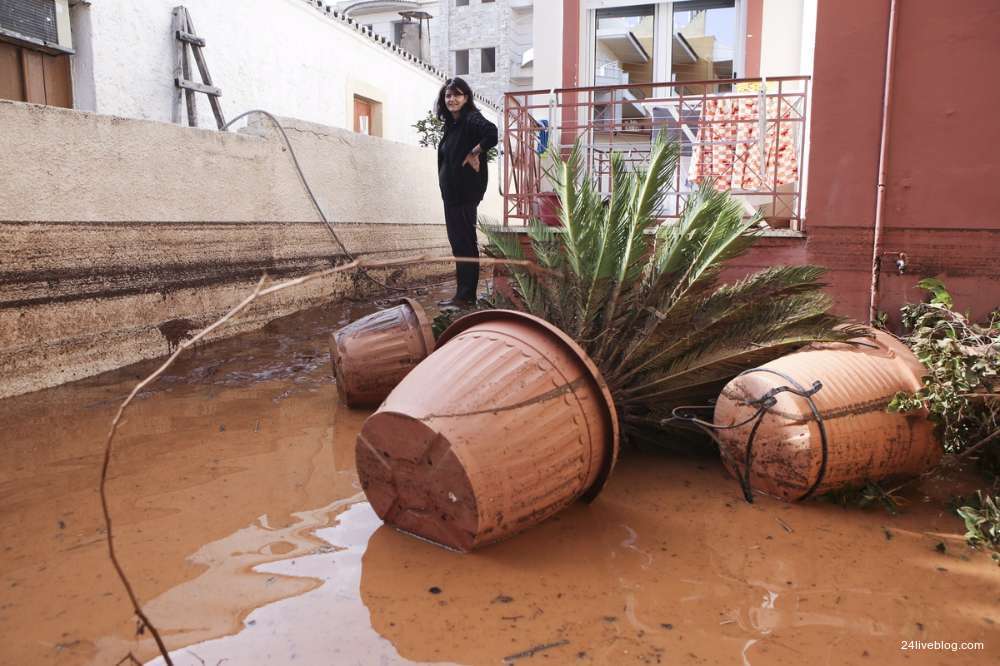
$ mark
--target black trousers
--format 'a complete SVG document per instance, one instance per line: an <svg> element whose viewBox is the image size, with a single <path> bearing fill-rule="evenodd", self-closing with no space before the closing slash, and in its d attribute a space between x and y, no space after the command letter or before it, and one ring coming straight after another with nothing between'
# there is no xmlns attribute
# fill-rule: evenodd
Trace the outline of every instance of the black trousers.
<svg viewBox="0 0 1000 666"><path fill-rule="evenodd" d="M478 203L460 204L445 204L444 208L447 232L453 255L457 257L480 257L476 232ZM463 263L456 263L457 288L455 298L459 300L476 301L480 268L478 263Z"/></svg>

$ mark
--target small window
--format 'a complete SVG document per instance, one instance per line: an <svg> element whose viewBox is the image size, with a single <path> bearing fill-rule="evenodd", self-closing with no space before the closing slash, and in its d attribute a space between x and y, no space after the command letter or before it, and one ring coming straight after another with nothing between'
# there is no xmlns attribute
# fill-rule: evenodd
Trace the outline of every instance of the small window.
<svg viewBox="0 0 1000 666"><path fill-rule="evenodd" d="M495 48L485 48L481 49L481 73L492 73L496 71L496 49Z"/></svg>
<svg viewBox="0 0 1000 666"><path fill-rule="evenodd" d="M59 43L57 12L62 8L57 8L57 3L52 0L17 0L13 2L6 0L0 3L0 28L34 40L36 44L49 43Z"/></svg>
<svg viewBox="0 0 1000 666"><path fill-rule="evenodd" d="M382 137L382 104L377 101L354 94L354 131L361 134Z"/></svg>
<svg viewBox="0 0 1000 666"><path fill-rule="evenodd" d="M467 6L469 5L469 0L455 0L455 5L456 7Z"/></svg>
<svg viewBox="0 0 1000 666"><path fill-rule="evenodd" d="M459 50L455 52L455 71L456 75L465 75L469 74L470 65L469 64L469 50Z"/></svg>

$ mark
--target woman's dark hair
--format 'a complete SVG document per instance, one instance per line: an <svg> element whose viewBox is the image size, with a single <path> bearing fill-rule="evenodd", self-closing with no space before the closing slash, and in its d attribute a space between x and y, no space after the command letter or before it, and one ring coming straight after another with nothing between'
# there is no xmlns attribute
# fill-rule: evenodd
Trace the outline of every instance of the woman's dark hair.
<svg viewBox="0 0 1000 666"><path fill-rule="evenodd" d="M434 107L434 113L438 119L446 123L452 121L452 117L445 103L445 93L450 90L454 92L459 92L467 97L467 101L462 110L462 114L472 111L478 111L474 101L474 95L468 83L463 79L458 77L454 77L446 80L439 91Z"/></svg>

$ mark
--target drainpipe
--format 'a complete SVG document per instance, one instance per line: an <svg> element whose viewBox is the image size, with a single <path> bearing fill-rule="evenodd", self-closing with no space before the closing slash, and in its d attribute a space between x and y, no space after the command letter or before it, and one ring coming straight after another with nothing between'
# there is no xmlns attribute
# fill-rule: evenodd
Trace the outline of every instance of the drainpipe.
<svg viewBox="0 0 1000 666"><path fill-rule="evenodd" d="M886 61L886 67L883 96L882 123L881 127L876 206L874 229L869 316L869 325L876 320L878 313L878 298L883 236L888 143L892 97L892 90L897 22L897 0L890 0L890 11Z"/></svg>

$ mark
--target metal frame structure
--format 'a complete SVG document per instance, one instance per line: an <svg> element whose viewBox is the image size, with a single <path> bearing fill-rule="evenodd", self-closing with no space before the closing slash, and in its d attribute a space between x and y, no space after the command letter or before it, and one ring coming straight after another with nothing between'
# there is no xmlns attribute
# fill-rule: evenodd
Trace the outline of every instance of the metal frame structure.
<svg viewBox="0 0 1000 666"><path fill-rule="evenodd" d="M789 76L785 77L643 83L505 93L503 116L504 165L503 169L504 225L526 224L528 220L552 214L554 197L545 177L539 146L541 131L548 131L549 148L565 155L578 143L583 154L583 167L604 195L610 194L610 154L616 151L623 154L626 167L640 169L647 163L653 142L661 131L681 144L682 161L657 217L663 220L678 217L699 183L689 180L687 171L693 155L720 145L739 146L728 172L702 173L698 180L728 178L736 166L751 174L759 186L729 190L744 202L748 215L769 206L772 223L802 231L802 194L810 76ZM798 175L793 183L779 184L778 144L782 129L791 125ZM705 112L711 100L757 100L758 117L705 118ZM748 124L755 124L756 139L712 140L713 128L750 135ZM735 92L740 88L757 88L747 92ZM748 160L753 150L760 159Z"/></svg>

